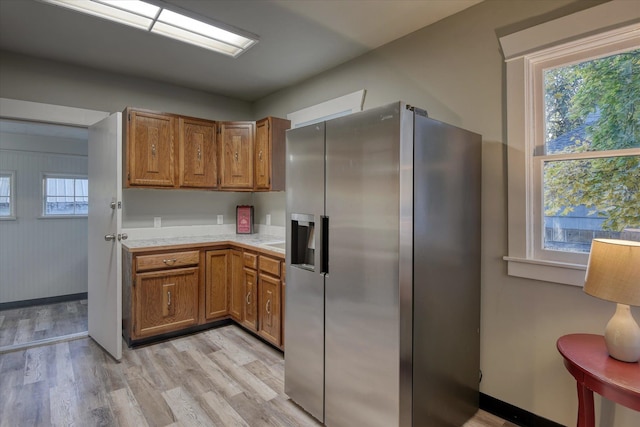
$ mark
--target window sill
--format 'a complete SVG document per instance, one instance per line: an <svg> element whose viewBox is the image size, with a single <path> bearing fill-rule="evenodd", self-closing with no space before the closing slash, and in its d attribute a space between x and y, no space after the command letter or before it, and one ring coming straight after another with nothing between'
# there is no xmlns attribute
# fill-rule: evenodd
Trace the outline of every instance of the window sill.
<svg viewBox="0 0 640 427"><path fill-rule="evenodd" d="M0 217L0 221L14 221L18 218L15 216L2 216L4 217Z"/></svg>
<svg viewBox="0 0 640 427"><path fill-rule="evenodd" d="M508 269L508 275L513 276L549 282L583 287L584 283L586 269L586 265L565 263L542 260L529 259L506 256L502 258L507 261Z"/></svg>

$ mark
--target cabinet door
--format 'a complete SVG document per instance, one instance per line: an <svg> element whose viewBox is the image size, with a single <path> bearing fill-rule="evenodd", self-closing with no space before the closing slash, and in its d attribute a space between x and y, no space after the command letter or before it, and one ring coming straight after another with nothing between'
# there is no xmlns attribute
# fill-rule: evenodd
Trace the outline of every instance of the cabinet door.
<svg viewBox="0 0 640 427"><path fill-rule="evenodd" d="M258 286L257 279L257 273L255 270L244 268L245 294L244 313L244 317L242 324L256 332L258 328L258 300L259 296L257 290Z"/></svg>
<svg viewBox="0 0 640 427"><path fill-rule="evenodd" d="M264 119L256 123L255 154L255 168L254 172L255 176L255 190L270 190L271 162L271 158L270 123L268 119Z"/></svg>
<svg viewBox="0 0 640 427"><path fill-rule="evenodd" d="M278 346L281 344L281 313L280 280L266 275L260 275L259 280L260 297L259 300L260 304L259 309L260 327L259 334L264 338Z"/></svg>
<svg viewBox="0 0 640 427"><path fill-rule="evenodd" d="M129 110L127 116L129 121L126 141L127 147L127 185L161 187L171 187L175 185L174 166L174 144L175 118L170 115L132 110Z"/></svg>
<svg viewBox="0 0 640 427"><path fill-rule="evenodd" d="M256 123L255 164L255 191L285 191L285 182L286 130L290 128L290 121L275 117L268 117L257 122Z"/></svg>
<svg viewBox="0 0 640 427"><path fill-rule="evenodd" d="M179 133L180 137L179 150L179 183L181 187L204 188L210 188L212 189L217 187L217 154L215 141L216 127L215 122L206 121L186 118L179 118Z"/></svg>
<svg viewBox="0 0 640 427"><path fill-rule="evenodd" d="M198 323L198 268L185 268L158 272L140 273L136 276L135 295L135 313L134 327L136 338L146 337L181 329Z"/></svg>
<svg viewBox="0 0 640 427"><path fill-rule="evenodd" d="M245 285L243 263L243 255L241 251L237 250L229 250L230 276L229 282L230 286L230 294L229 313L236 321L241 322L243 321L245 300Z"/></svg>
<svg viewBox="0 0 640 427"><path fill-rule="evenodd" d="M230 254L228 250L206 251L206 272L205 295L205 320L211 320L228 315L228 301L227 292L229 281Z"/></svg>
<svg viewBox="0 0 640 427"><path fill-rule="evenodd" d="M220 124L220 144L221 148L220 167L220 176L221 180L220 185L222 189L245 190L252 190L254 184L253 180L254 158L254 134L255 124L252 122L228 122Z"/></svg>

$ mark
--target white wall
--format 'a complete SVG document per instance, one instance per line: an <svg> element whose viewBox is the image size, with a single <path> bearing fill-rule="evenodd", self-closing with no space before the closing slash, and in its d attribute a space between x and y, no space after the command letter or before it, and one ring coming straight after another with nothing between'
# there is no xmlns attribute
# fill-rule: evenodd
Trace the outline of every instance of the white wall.
<svg viewBox="0 0 640 427"><path fill-rule="evenodd" d="M109 112L121 111L128 106L174 113L215 120L252 120L250 104L246 102L141 78L132 77L30 57L6 51L0 51L0 97Z"/></svg>
<svg viewBox="0 0 640 427"><path fill-rule="evenodd" d="M87 154L86 141L5 133L0 133L0 170L16 170L16 220L0 221L0 303L87 292L87 218L55 219L42 219L42 172L78 174L87 175Z"/></svg>
<svg viewBox="0 0 640 427"><path fill-rule="evenodd" d="M507 254L506 205L505 87L504 64L498 41L499 36L600 3L596 1L538 0L487 0L482 3L297 85L264 98L254 104L255 117L270 113L280 116L363 88L367 90L364 109L399 100L427 109L430 116L483 134L482 213L482 319L481 344L482 392L551 420L567 425L575 425L577 406L575 382L564 366L555 345L557 338L568 333L583 332L601 334L614 309L614 305L585 295L580 288L511 277L506 274L506 264L501 258ZM596 412L605 416L599 426L632 427L640 425L640 413L596 399ZM640 319L640 312L635 310L636 319Z"/></svg>

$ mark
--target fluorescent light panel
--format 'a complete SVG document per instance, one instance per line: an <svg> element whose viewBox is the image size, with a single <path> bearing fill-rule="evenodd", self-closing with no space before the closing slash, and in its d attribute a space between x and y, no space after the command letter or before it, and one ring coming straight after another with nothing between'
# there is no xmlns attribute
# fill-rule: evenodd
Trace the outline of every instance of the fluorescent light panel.
<svg viewBox="0 0 640 427"><path fill-rule="evenodd" d="M41 1L117 22L162 35L184 42L231 56L236 57L255 44L257 40L239 35L221 28L152 4L137 0L39 0Z"/></svg>

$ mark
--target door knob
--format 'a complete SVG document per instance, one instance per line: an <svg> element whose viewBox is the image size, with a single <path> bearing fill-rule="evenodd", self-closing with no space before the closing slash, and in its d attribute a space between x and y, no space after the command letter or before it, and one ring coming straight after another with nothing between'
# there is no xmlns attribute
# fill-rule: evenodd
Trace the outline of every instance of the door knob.
<svg viewBox="0 0 640 427"><path fill-rule="evenodd" d="M116 240L116 236L113 234L108 234L104 236L105 241L114 241Z"/></svg>
<svg viewBox="0 0 640 427"><path fill-rule="evenodd" d="M118 234L117 238L118 238L119 242L121 240L126 240L128 237L129 236L125 233L121 233L123 234Z"/></svg>

